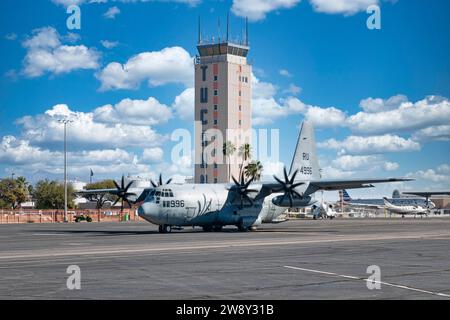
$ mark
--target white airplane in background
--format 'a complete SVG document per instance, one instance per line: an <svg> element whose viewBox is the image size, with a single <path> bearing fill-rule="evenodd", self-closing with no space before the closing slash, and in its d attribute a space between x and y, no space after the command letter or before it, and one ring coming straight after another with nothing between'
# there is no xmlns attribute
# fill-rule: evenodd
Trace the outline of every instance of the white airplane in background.
<svg viewBox="0 0 450 320"><path fill-rule="evenodd" d="M406 215L418 215L422 217L423 215L427 215L431 212L429 211L435 207L435 206L433 202L429 202L427 206L423 206L425 207L415 205L415 206L408 205L404 206L400 206L392 204L387 198L383 198L384 202L384 208L389 211L396 214L401 214L403 218Z"/></svg>

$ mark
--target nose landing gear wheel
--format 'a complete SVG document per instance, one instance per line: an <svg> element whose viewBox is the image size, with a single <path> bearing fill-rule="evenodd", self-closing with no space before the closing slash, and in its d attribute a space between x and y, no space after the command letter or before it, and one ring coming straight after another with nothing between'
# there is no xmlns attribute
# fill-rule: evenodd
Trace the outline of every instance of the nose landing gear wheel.
<svg viewBox="0 0 450 320"><path fill-rule="evenodd" d="M159 232L162 233L169 233L173 230L172 229L170 225L160 225L159 228Z"/></svg>

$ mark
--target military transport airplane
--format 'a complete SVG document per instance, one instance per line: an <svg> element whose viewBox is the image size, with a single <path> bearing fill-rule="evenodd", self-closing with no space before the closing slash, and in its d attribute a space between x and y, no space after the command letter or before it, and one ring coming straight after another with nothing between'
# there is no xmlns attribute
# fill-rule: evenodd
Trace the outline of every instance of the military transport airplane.
<svg viewBox="0 0 450 320"><path fill-rule="evenodd" d="M243 177L238 181L233 177L234 183L216 184L168 184L156 186L147 196L144 202L138 209L139 216L152 223L158 225L160 233L167 233L174 229L180 229L185 226L201 226L206 231L220 231L225 225L236 225L240 231L252 230L264 223L276 223L286 221L279 217L288 207L305 207L313 205L316 201L312 199L311 195L320 190L335 190L363 188L373 187L372 183L383 183L413 180L404 178L339 180L322 180L316 150L316 146L313 125L305 120L302 124L289 175L284 168L283 179L274 176L275 181L253 183L253 178L246 182Z"/></svg>

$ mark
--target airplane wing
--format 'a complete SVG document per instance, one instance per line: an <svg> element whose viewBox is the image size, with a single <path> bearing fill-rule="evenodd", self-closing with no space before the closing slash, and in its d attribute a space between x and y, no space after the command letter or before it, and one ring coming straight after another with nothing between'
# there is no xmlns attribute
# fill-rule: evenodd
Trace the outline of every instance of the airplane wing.
<svg viewBox="0 0 450 320"><path fill-rule="evenodd" d="M118 191L116 188L112 188L110 189L100 189L84 190L78 191L75 193L83 196L84 195L96 195L111 194L115 195L119 192Z"/></svg>
<svg viewBox="0 0 450 320"><path fill-rule="evenodd" d="M383 206L377 205L375 204L371 204L361 203L355 202L357 203L345 203L351 207L360 208L370 208L381 209L385 207Z"/></svg>
<svg viewBox="0 0 450 320"><path fill-rule="evenodd" d="M429 192L425 191L420 191L416 192L402 192L403 194L420 196L423 197L429 197L435 195L450 195L450 191L433 191Z"/></svg>
<svg viewBox="0 0 450 320"><path fill-rule="evenodd" d="M316 180L310 181L308 188L304 194L311 194L315 192L320 190L329 191L346 189L350 189L367 188L374 187L374 183L386 183L397 182L410 181L415 180L408 178L388 178L384 179L369 179L335 180Z"/></svg>

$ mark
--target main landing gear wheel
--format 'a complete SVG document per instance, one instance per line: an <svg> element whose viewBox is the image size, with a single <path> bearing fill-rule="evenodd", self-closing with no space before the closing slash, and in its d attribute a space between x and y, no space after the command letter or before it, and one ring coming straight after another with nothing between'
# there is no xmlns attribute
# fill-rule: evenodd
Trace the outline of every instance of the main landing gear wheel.
<svg viewBox="0 0 450 320"><path fill-rule="evenodd" d="M218 226L214 226L213 229L214 232L221 232L223 228L223 226L219 225Z"/></svg>
<svg viewBox="0 0 450 320"><path fill-rule="evenodd" d="M162 233L169 233L173 230L172 229L170 225L160 225L159 228L159 232Z"/></svg>
<svg viewBox="0 0 450 320"><path fill-rule="evenodd" d="M207 232L211 232L213 229L213 227L208 225L209 226L203 226L203 231Z"/></svg>

